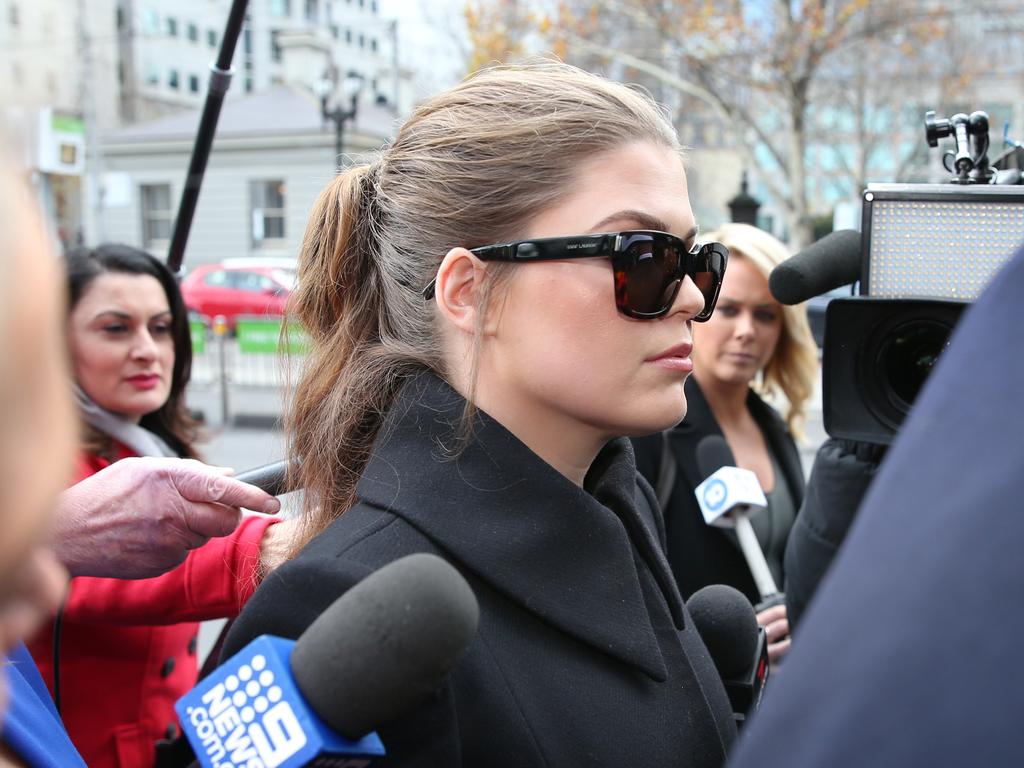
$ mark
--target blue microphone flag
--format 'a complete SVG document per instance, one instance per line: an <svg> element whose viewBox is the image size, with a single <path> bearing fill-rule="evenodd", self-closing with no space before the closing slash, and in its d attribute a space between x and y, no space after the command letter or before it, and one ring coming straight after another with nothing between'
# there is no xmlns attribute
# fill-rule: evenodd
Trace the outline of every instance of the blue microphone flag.
<svg viewBox="0 0 1024 768"><path fill-rule="evenodd" d="M177 702L176 709L184 732L203 768L290 768L321 762L334 768L365 768L373 759L384 755L383 745L376 733L371 732L357 741L347 739L332 731L307 705L295 682L289 661L295 641L264 635L257 638L211 673Z"/></svg>

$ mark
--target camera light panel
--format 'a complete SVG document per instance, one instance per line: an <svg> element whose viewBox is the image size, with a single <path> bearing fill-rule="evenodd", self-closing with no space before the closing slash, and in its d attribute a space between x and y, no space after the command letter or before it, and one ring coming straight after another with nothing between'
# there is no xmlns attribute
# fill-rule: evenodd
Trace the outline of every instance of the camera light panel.
<svg viewBox="0 0 1024 768"><path fill-rule="evenodd" d="M872 203L868 279L870 296L890 298L926 297L973 301L1024 241L1024 202L997 202L948 200L876 200Z"/></svg>

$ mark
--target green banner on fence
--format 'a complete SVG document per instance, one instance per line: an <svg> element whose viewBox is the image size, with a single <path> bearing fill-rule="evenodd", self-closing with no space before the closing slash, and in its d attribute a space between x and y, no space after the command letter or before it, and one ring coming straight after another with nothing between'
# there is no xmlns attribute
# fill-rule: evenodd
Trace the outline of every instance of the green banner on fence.
<svg viewBox="0 0 1024 768"><path fill-rule="evenodd" d="M283 342L285 351L289 354L303 354L308 351L309 343L308 337L300 326L293 324L289 326L285 339L282 339L282 318L238 318L236 332L239 351L244 354L275 354L281 351Z"/></svg>
<svg viewBox="0 0 1024 768"><path fill-rule="evenodd" d="M206 336L207 329L204 321L197 319L190 319L189 324L193 355L199 355L203 354L205 350Z"/></svg>

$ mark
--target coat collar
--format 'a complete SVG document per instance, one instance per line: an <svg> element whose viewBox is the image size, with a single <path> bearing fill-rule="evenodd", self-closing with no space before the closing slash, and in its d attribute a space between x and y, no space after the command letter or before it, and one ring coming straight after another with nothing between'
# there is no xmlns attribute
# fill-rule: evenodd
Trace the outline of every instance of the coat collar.
<svg viewBox="0 0 1024 768"><path fill-rule="evenodd" d="M457 427L466 401L434 374L424 374L410 381L395 401L357 489L358 498L403 518L490 586L535 615L594 648L638 668L657 681L667 680L667 670L652 628L636 567L643 562L658 582L668 610L679 625L682 615L681 601L653 535L638 511L638 488L632 450L627 439L614 440L601 451L581 489L551 467L495 420L478 411L471 442L456 456ZM662 577L672 588L666 595Z"/></svg>

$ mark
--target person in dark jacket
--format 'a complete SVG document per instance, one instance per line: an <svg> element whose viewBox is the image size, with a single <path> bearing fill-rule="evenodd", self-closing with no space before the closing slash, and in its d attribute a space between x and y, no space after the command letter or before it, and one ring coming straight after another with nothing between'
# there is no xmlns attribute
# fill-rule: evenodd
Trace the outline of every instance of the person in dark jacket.
<svg viewBox="0 0 1024 768"><path fill-rule="evenodd" d="M665 434L635 439L638 469L658 490L666 522L669 561L684 597L709 584L727 584L741 590L755 606L762 600L733 530L706 524L693 491L705 478L697 460L697 447L704 438L713 435L725 437L738 466L754 471L768 500L768 508L750 518L776 584L782 589L786 575L783 568L785 545L804 494L804 477L796 442L806 402L812 393L817 372L817 352L803 306L781 306L768 289L768 273L790 255L784 245L768 233L749 225L732 223L707 235L729 247L731 259L715 315L706 325L695 328L694 374L686 385L688 408L686 419ZM789 648L789 630L784 603L761 608L757 618L768 634L770 660L778 662ZM781 395L788 405L785 422L761 396Z"/></svg>
<svg viewBox="0 0 1024 768"><path fill-rule="evenodd" d="M655 432L679 421L685 412L684 382L691 369L691 324L712 312L728 254L717 244L694 248L695 229L676 132L646 95L575 68L550 63L485 70L420 106L378 158L340 174L319 197L306 230L293 305L313 344L289 417L293 485L305 488L304 515L309 542L260 586L225 640L224 659L262 632L295 638L338 596L371 572L409 553L428 552L443 556L467 578L480 604L479 632L435 696L377 729L388 752L386 766L720 766L736 731L728 701L707 650L694 629L665 560L663 530L651 489L637 474L628 436Z"/></svg>

